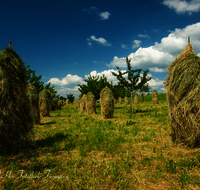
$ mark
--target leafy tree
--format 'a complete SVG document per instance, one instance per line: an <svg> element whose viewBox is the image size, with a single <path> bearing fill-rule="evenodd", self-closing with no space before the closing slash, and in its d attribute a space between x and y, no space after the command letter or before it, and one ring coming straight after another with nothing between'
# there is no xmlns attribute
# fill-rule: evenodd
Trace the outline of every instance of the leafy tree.
<svg viewBox="0 0 200 190"><path fill-rule="evenodd" d="M145 70L143 73L143 77L141 77L141 82L137 82L139 81L140 73L143 70L141 69L131 70L131 59L128 59L128 57L126 57L126 62L128 70L128 71L122 73L120 68L116 66L116 67L118 70L118 74L115 73L111 71L111 73L115 76L116 76L119 81L119 84L123 87L130 91L131 95L130 102L130 113L132 113L132 93L135 92L136 92L142 88L144 84L145 84L152 79L152 77L148 77L147 79L147 74L149 71L149 69ZM126 74L128 74L128 80L130 81L126 81L126 79L122 76ZM135 72L139 72L135 75L134 74Z"/></svg>
<svg viewBox="0 0 200 190"><path fill-rule="evenodd" d="M67 95L67 99L68 99L70 100L68 101L72 103L74 101L75 97L74 95L70 93L71 94L65 94Z"/></svg>
<svg viewBox="0 0 200 190"><path fill-rule="evenodd" d="M148 84L148 82L145 86L144 84L139 91L139 93L141 93L142 98L142 102L144 102L144 96L145 92L150 92L150 89L152 89Z"/></svg>

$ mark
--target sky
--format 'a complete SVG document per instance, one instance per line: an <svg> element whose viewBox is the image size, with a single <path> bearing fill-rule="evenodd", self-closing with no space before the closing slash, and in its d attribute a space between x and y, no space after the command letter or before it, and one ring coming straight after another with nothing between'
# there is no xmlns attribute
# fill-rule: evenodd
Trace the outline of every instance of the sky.
<svg viewBox="0 0 200 190"><path fill-rule="evenodd" d="M121 0L53 0L12 0L1 2L0 11L1 22L0 37L0 51L8 47L11 36L12 38L12 48L19 54L26 66L29 65L37 76L42 75L42 80L46 85L49 81L56 89L58 94L67 98L66 94L72 93L77 98L80 93L78 84L86 84L83 79L87 79L89 74L102 76L103 74L107 77L108 81L117 84L118 80L110 71L117 72L117 65L123 72L127 70L126 61L126 57L131 58L131 65L133 70L142 68L141 77L144 70L149 69L148 77L153 77L148 83L152 90L156 89L159 93L166 92L163 83L168 74L167 68L180 52L186 47L189 37L195 54L200 55L200 0Z"/></svg>

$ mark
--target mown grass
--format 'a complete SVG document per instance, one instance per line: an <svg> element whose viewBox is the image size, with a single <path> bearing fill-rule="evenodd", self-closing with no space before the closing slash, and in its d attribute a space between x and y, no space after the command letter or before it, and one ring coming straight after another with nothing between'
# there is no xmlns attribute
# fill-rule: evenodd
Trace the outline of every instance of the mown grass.
<svg viewBox="0 0 200 190"><path fill-rule="evenodd" d="M70 104L59 110L50 112L50 117L41 118L41 125L34 125L36 143L38 148L35 150L23 150L16 155L10 156L1 156L0 175L0 188L5 189L107 189L200 189L200 149L188 149L172 143L170 135L171 132L170 121L168 114L168 103L166 99L166 94L159 94L159 105L153 105L151 95L145 97L145 102L139 104L133 106L134 114L130 114L130 106L126 106L123 99L123 104L116 103L115 107L114 118L103 120L101 114L100 103L96 103L97 111L97 115L90 115L82 113L74 107L74 104Z"/></svg>

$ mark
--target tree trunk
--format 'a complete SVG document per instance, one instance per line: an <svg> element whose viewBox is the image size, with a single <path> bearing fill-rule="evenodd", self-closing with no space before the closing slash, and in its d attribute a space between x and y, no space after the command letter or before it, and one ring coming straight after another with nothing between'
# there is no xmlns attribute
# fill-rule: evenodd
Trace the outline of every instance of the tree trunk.
<svg viewBox="0 0 200 190"><path fill-rule="evenodd" d="M141 94L142 98L142 102L144 102L144 94L143 93Z"/></svg>
<svg viewBox="0 0 200 190"><path fill-rule="evenodd" d="M130 112L132 115L132 93L131 91L130 102Z"/></svg>

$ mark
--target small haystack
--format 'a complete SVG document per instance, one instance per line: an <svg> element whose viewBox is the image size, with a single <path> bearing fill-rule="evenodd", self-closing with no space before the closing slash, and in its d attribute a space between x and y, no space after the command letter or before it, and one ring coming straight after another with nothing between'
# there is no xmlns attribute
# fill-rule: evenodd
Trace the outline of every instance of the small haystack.
<svg viewBox="0 0 200 190"><path fill-rule="evenodd" d="M129 101L128 97L125 97L125 104L128 105L129 105Z"/></svg>
<svg viewBox="0 0 200 190"><path fill-rule="evenodd" d="M39 95L37 90L30 82L27 86L27 91L31 106L31 110L33 117L33 122L34 126L36 124L40 124L40 115L39 100Z"/></svg>
<svg viewBox="0 0 200 190"><path fill-rule="evenodd" d="M33 120L33 116L31 112L31 107L29 98L27 92L27 75L25 66L18 54L10 48L6 48L6 49L0 52L0 154L7 154L16 153L22 148L28 148L34 144Z"/></svg>
<svg viewBox="0 0 200 190"><path fill-rule="evenodd" d="M85 93L80 100L80 111L84 113L87 113L86 108L87 95L86 97Z"/></svg>
<svg viewBox="0 0 200 190"><path fill-rule="evenodd" d="M103 119L108 119L113 118L114 112L114 99L113 92L107 87L103 89L100 93L101 109L101 111Z"/></svg>
<svg viewBox="0 0 200 190"><path fill-rule="evenodd" d="M134 98L134 103L135 105L139 105L139 96L140 96L136 91Z"/></svg>
<svg viewBox="0 0 200 190"><path fill-rule="evenodd" d="M49 92L49 91L45 89L43 90L39 93L39 100L40 112L40 116L43 117L50 116L51 106L51 92Z"/></svg>
<svg viewBox="0 0 200 190"><path fill-rule="evenodd" d="M69 103L69 99L66 100L66 105L70 104Z"/></svg>
<svg viewBox="0 0 200 190"><path fill-rule="evenodd" d="M57 98L53 98L52 102L51 111L54 111L58 109L57 106L58 108L58 103L56 99Z"/></svg>
<svg viewBox="0 0 200 190"><path fill-rule="evenodd" d="M95 96L91 93L93 92L89 92L88 94L87 92L86 108L87 113L90 114L96 114L96 103Z"/></svg>
<svg viewBox="0 0 200 190"><path fill-rule="evenodd" d="M154 91L152 93L152 101L154 105L159 104L158 97L158 93L155 88Z"/></svg>
<svg viewBox="0 0 200 190"><path fill-rule="evenodd" d="M191 46L190 41L188 38L188 45L178 58L170 64L168 68L169 72L167 77L165 86L167 94L167 98L169 103L169 114L171 119L172 135L172 141L183 144L189 147L200 147L200 96L199 98L200 92L200 57L199 57L193 53L192 44Z"/></svg>
<svg viewBox="0 0 200 190"><path fill-rule="evenodd" d="M122 99L123 98L119 97L118 100L120 104L123 104Z"/></svg>

